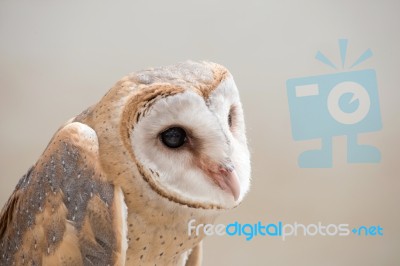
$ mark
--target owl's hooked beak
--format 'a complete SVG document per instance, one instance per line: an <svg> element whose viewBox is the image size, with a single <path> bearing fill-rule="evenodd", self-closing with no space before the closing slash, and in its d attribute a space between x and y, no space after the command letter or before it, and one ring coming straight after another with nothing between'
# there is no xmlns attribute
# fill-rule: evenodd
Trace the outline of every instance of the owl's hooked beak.
<svg viewBox="0 0 400 266"><path fill-rule="evenodd" d="M206 175L210 177L215 184L219 186L223 190L233 195L235 202L239 198L240 194L240 187L238 177L235 170L233 165L231 162L225 163L216 163L209 160L200 160L200 167L206 174Z"/></svg>
<svg viewBox="0 0 400 266"><path fill-rule="evenodd" d="M214 179L221 189L225 191L229 191L233 196L235 201L239 198L240 194L240 187L238 179L236 172L233 167L230 167L220 166L219 170L219 174L215 175Z"/></svg>

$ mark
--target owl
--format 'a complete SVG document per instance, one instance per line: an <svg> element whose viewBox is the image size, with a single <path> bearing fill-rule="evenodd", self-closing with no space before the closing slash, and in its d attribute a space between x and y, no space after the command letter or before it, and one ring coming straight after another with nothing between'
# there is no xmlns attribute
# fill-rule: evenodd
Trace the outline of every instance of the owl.
<svg viewBox="0 0 400 266"><path fill-rule="evenodd" d="M237 206L248 192L250 184L250 157L246 138L243 112L237 88L231 75L226 68L215 63L189 61L169 66L149 69L129 74L114 85L99 102L68 121L57 131L36 163L20 180L0 215L0 265L202 265L202 241L205 235L201 230L196 234L188 232L188 222L194 220L196 224L212 224L218 215Z"/></svg>

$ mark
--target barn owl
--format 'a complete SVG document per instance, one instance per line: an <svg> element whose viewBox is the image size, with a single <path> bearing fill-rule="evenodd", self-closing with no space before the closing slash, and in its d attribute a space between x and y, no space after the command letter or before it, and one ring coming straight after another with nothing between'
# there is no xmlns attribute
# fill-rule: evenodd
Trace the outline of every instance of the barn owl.
<svg viewBox="0 0 400 266"><path fill-rule="evenodd" d="M97 103L70 120L58 130L37 162L20 180L1 213L0 220L0 265L201 265L202 255L201 245L204 233L188 234L187 223L195 218L196 223L212 223L219 214L238 205L249 190L250 182L250 161L246 138L242 108L237 88L231 75L223 66L209 62L196 62L188 61L171 66L149 69L130 74L121 80Z"/></svg>

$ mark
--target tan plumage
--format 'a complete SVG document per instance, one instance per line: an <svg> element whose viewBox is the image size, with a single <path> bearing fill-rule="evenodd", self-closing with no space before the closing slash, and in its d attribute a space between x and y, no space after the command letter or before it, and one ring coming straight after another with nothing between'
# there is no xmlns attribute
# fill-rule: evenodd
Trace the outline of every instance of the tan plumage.
<svg viewBox="0 0 400 266"><path fill-rule="evenodd" d="M201 265L201 241L204 235L188 235L187 222L195 218L197 223L212 223L221 210L233 207L239 203L248 189L249 169L248 151L243 128L240 101L236 100L229 109L229 127L234 114L237 129L231 128L231 134L225 130L228 119L220 122L219 105L211 102L224 98L214 93L222 86L220 94L224 95L235 88L229 72L221 66L213 63L187 62L167 67L147 70L131 74L120 81L96 104L68 122L57 132L39 160L20 181L1 213L0 219L0 265ZM165 119L167 126L181 125L188 132L186 144L178 149L168 149L160 144L159 132L166 129L162 123ZM203 119L188 115L185 119L178 117L189 108L210 109L209 119ZM175 176L167 171L171 168L178 172L181 164L184 169L193 169L192 181L179 176L179 182L169 180ZM173 157L185 159L177 165L171 165L165 173L157 162L167 163ZM204 128L210 140L195 132L198 123L210 124ZM238 143L236 148L230 146L232 142Z"/></svg>

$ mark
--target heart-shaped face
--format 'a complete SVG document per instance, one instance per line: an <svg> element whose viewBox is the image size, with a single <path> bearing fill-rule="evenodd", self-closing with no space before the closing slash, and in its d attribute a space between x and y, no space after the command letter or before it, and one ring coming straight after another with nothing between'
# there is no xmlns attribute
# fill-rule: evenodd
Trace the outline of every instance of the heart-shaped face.
<svg viewBox="0 0 400 266"><path fill-rule="evenodd" d="M200 207L215 206L219 208L231 208L240 203L249 188L250 180L250 162L245 133L245 128L242 108L237 88L230 74L225 70L216 84L214 65L205 63L186 63L179 66L184 75L182 84L165 84L171 80L170 75L172 71L168 69L154 70L137 74L141 79L148 82L147 86L141 88L140 94L141 100L133 95L134 106L130 116L134 120L130 127L132 132L129 133L133 156L139 165L145 180L161 195L181 204Z"/></svg>

